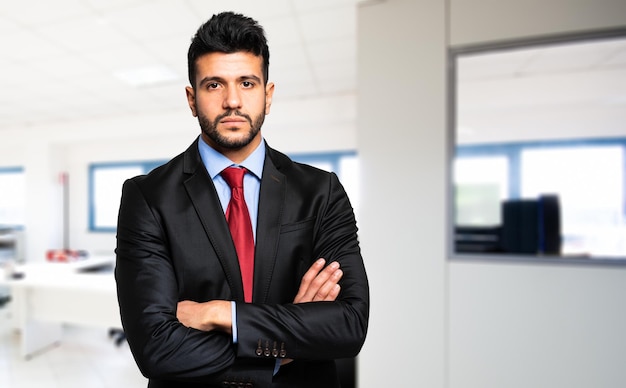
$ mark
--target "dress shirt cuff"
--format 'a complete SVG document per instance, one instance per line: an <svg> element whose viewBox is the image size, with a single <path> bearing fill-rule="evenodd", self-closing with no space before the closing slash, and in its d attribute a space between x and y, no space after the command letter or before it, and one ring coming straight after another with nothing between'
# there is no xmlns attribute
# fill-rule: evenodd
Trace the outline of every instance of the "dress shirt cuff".
<svg viewBox="0 0 626 388"><path fill-rule="evenodd" d="M232 330L232 334L233 344L237 344L238 339L237 334L237 319L236 321L237 316L236 311L236 305L235 301L231 301L231 310Z"/></svg>

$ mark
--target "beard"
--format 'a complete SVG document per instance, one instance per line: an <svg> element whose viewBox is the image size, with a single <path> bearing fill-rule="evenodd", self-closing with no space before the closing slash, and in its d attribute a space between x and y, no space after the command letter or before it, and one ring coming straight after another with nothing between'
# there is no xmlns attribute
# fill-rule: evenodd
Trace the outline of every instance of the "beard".
<svg viewBox="0 0 626 388"><path fill-rule="evenodd" d="M197 110L198 120L202 133L218 146L225 149L239 149L249 144L256 136L259 132L264 122L265 114L265 108L263 111L253 119L248 115L236 110L230 110L218 116L213 120L209 119L206 115ZM219 133L217 126L222 119L232 115L241 117L246 119L250 126L250 128L246 136L236 139L232 139Z"/></svg>

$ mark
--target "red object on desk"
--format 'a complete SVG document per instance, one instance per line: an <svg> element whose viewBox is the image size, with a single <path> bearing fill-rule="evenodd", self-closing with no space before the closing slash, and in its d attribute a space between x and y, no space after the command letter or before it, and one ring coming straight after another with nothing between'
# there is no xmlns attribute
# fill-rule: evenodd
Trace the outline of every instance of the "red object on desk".
<svg viewBox="0 0 626 388"><path fill-rule="evenodd" d="M87 252L82 250L58 249L60 250L47 250L46 257L47 261L52 262L71 262L87 258Z"/></svg>

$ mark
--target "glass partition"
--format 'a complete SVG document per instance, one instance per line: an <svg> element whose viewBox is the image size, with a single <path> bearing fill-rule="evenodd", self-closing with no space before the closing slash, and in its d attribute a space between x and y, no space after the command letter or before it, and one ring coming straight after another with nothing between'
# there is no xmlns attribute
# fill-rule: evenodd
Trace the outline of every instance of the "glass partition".
<svg viewBox="0 0 626 388"><path fill-rule="evenodd" d="M528 41L453 48L450 53L450 79L452 147L450 169L451 191L451 248L454 256L556 258L563 259L626 262L626 30L616 30L583 35L550 37Z"/></svg>

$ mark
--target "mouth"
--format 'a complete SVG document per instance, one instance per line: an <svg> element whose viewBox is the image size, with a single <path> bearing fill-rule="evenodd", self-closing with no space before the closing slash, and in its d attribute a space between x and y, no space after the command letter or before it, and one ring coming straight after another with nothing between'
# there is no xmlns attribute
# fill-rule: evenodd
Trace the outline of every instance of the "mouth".
<svg viewBox="0 0 626 388"><path fill-rule="evenodd" d="M247 121L243 118L235 118L229 117L221 120L219 121L222 123L228 124L231 123L244 123Z"/></svg>
<svg viewBox="0 0 626 388"><path fill-rule="evenodd" d="M219 122L222 124L229 125L237 125L244 124L248 122L246 118L235 114L231 114L222 118Z"/></svg>

